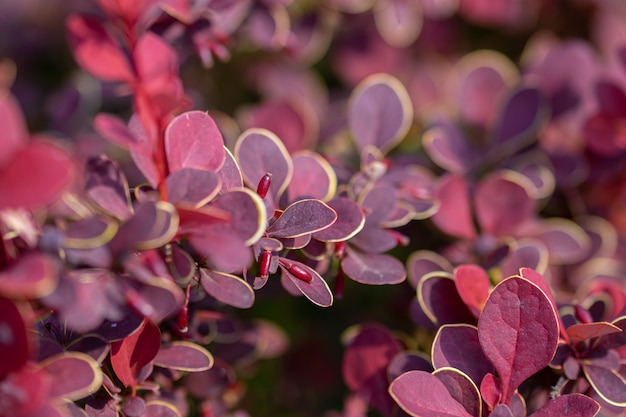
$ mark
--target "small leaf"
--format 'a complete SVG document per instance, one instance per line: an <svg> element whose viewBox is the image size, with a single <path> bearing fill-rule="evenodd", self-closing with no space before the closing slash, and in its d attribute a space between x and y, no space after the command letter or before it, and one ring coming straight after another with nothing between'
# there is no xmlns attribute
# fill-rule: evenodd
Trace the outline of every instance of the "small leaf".
<svg viewBox="0 0 626 417"><path fill-rule="evenodd" d="M84 353L76 352L65 352L49 358L39 365L52 376L53 380L50 394L55 397L60 397L69 400L78 400L96 392L102 384L103 378L102 372L98 363L92 358Z"/></svg>
<svg viewBox="0 0 626 417"><path fill-rule="evenodd" d="M551 400L548 403L538 410L530 415L529 417L551 417L555 416L570 417L594 417L600 409L600 405L595 401L586 395L576 393L560 396Z"/></svg>
<svg viewBox="0 0 626 417"><path fill-rule="evenodd" d="M336 242L348 240L356 235L363 227L365 223L365 217L361 209L358 204L346 197L337 197L326 204L337 213L337 220L330 226L313 234L313 237L319 240L330 242Z"/></svg>
<svg viewBox="0 0 626 417"><path fill-rule="evenodd" d="M524 278L512 277L499 283L489 296L478 322L479 340L485 354L493 364L498 373L502 386L502 403L508 404L514 392L523 381L549 364L555 353L558 342L559 330L558 320L549 299L539 287Z"/></svg>
<svg viewBox="0 0 626 417"><path fill-rule="evenodd" d="M332 305L333 301L333 295L325 280L312 268L300 262L289 259L288 263L297 265L307 271L310 275L312 279L310 282L306 282L290 273L287 267L279 263L283 277L287 277L290 283L294 285L301 293L313 303L322 307L328 307Z"/></svg>
<svg viewBox="0 0 626 417"><path fill-rule="evenodd" d="M514 417L513 413L512 412L508 406L504 404L497 404L489 415L491 417Z"/></svg>
<svg viewBox="0 0 626 417"><path fill-rule="evenodd" d="M460 297L470 310L474 316L478 318L487 299L491 290L491 283L486 271L477 265L465 264L457 267L454 271L454 280L457 291Z"/></svg>
<svg viewBox="0 0 626 417"><path fill-rule="evenodd" d="M171 369L194 372L204 371L210 369L213 365L213 357L208 351L201 346L187 341L174 341L167 345L162 346L154 359L154 365Z"/></svg>
<svg viewBox="0 0 626 417"><path fill-rule="evenodd" d="M406 272L404 266L399 260L392 256L383 254L365 254L352 249L348 247L347 252L347 256L342 259L341 266L344 272L352 279L357 282L370 285L389 285L401 283L406 279Z"/></svg>
<svg viewBox="0 0 626 417"><path fill-rule="evenodd" d="M411 371L402 375L392 382L389 388L389 392L398 405L411 416L418 417L476 417L468 412L463 405L454 399L442 381L437 378L436 376L424 371Z"/></svg>
<svg viewBox="0 0 626 417"><path fill-rule="evenodd" d="M228 148L225 147L225 158L224 163L218 173L222 184L220 193L223 193L234 188L244 188L243 179L241 171L234 157Z"/></svg>
<svg viewBox="0 0 626 417"><path fill-rule="evenodd" d="M187 168L183 168L174 172L167 177L166 182L168 193L168 199L172 204L183 203L187 203L197 207L203 206L213 199L221 189L221 185L219 175L213 172L202 169Z"/></svg>
<svg viewBox="0 0 626 417"><path fill-rule="evenodd" d="M439 210L432 216L433 223L442 231L453 236L457 236L469 240L473 240L476 235L470 203L468 189L468 185L464 178L452 175L444 175L440 180L436 193L436 197L440 202Z"/></svg>
<svg viewBox="0 0 626 417"><path fill-rule="evenodd" d="M143 323L139 330L123 339L111 344L111 363L116 375L125 386L135 386L138 382L137 378L142 368L152 361L159 351L161 344L161 334L159 328L150 321L144 319Z"/></svg>
<svg viewBox="0 0 626 417"><path fill-rule="evenodd" d="M333 224L337 218L337 213L327 205L321 201L312 199L298 201L287 207L282 214L267 230L268 236L276 238L293 238L317 232L326 228Z"/></svg>
<svg viewBox="0 0 626 417"><path fill-rule="evenodd" d="M591 385L596 393L604 400L610 404L619 407L626 407L626 379L619 373L615 370L599 366L583 363L582 368L586 379Z"/></svg>
<svg viewBox="0 0 626 417"><path fill-rule="evenodd" d="M224 144L222 136L215 122L207 113L200 111L189 111L178 116L170 122L165 132L165 146L170 172L174 173L183 168L189 168L204 169L210 171L218 171L223 165L225 158Z"/></svg>
<svg viewBox="0 0 626 417"><path fill-rule="evenodd" d="M404 86L393 76L386 74L374 74L362 81L355 89L350 98L348 120L349 126L360 149L364 148L369 145L373 145L382 151L387 152L392 148L406 135L412 121L413 113L410 98Z"/></svg>
<svg viewBox="0 0 626 417"><path fill-rule="evenodd" d="M449 261L444 257L434 252L426 250L420 250L412 253L407 260L407 268L408 280L412 287L416 288L423 277L431 272L440 271L450 272L454 269Z"/></svg>
<svg viewBox="0 0 626 417"><path fill-rule="evenodd" d="M205 268L200 268L200 283L207 293L216 299L226 304L239 308L250 308L254 303L255 298L254 291L247 283L240 278L234 275L209 270Z"/></svg>
<svg viewBox="0 0 626 417"><path fill-rule="evenodd" d="M146 405L144 413L142 417L183 417L180 413L175 406L168 402L160 400L153 400L145 403Z"/></svg>

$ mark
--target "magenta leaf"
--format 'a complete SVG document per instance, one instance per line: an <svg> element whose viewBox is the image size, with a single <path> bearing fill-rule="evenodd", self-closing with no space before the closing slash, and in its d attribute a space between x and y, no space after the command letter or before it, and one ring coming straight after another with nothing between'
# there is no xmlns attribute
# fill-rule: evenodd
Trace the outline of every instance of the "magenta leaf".
<svg viewBox="0 0 626 417"><path fill-rule="evenodd" d="M394 402L387 393L387 367L392 359L401 349L400 344L386 328L376 324L367 324L358 329L357 335L349 342L344 355L342 365L342 374L347 385L352 391L369 399L370 404L379 410L385 415L389 415Z"/></svg>
<svg viewBox="0 0 626 417"><path fill-rule="evenodd" d="M208 370L212 367L214 361L212 355L205 349L201 346L197 344L185 341L175 341L161 347L154 360L154 365L161 367L183 371L187 371L196 372Z"/></svg>
<svg viewBox="0 0 626 417"><path fill-rule="evenodd" d="M411 416L418 417L477 417L468 412L465 407L452 396L442 381L436 376L424 371L411 371L402 375L392 382L389 388L389 392L398 405Z"/></svg>
<svg viewBox="0 0 626 417"><path fill-rule="evenodd" d="M0 296L0 329L2 329L2 343L0 343L0 356L4 358L11 358L11 360L6 360L0 361L0 381L4 379L7 375L20 369L25 365L29 357L29 345L25 323L16 305L11 301Z"/></svg>
<svg viewBox="0 0 626 417"><path fill-rule="evenodd" d="M347 250L347 256L342 259L341 266L346 275L355 281L365 284L374 285L397 284L406 280L406 271L403 264L399 260L392 256L383 254L365 254L349 248Z"/></svg>
<svg viewBox="0 0 626 417"><path fill-rule="evenodd" d="M187 168L183 168L169 175L166 180L166 185L168 192L168 199L172 204L183 203L191 204L195 207L199 207L206 204L214 198L221 189L221 185L219 175L213 172L202 169Z"/></svg>
<svg viewBox="0 0 626 417"><path fill-rule="evenodd" d="M597 366L590 363L582 363L582 369L586 379L591 385L595 391L602 399L610 404L620 407L626 407L626 378L615 370L601 366Z"/></svg>
<svg viewBox="0 0 626 417"><path fill-rule="evenodd" d="M407 267L408 281L415 289L423 277L431 272L440 271L451 272L453 268L449 261L444 257L434 252L426 250L419 250L411 254L407 260Z"/></svg>
<svg viewBox="0 0 626 417"><path fill-rule="evenodd" d="M243 179L241 171L234 157L230 151L225 147L225 158L224 163L218 173L222 184L220 192L223 193L234 188L243 188Z"/></svg>
<svg viewBox="0 0 626 417"><path fill-rule="evenodd" d="M93 125L95 130L102 136L111 142L121 147L128 149L137 143L137 139L130 130L125 122L113 115L106 113L98 113L94 118Z"/></svg>
<svg viewBox="0 0 626 417"><path fill-rule="evenodd" d="M347 240L357 234L363 228L365 221L365 217L359 205L353 201L346 197L337 197L326 204L337 213L337 220L330 226L313 234L314 238L324 241L329 241L334 242Z"/></svg>
<svg viewBox="0 0 626 417"><path fill-rule="evenodd" d="M116 375L125 386L135 386L138 382L138 376L143 367L152 361L159 351L161 344L161 334L159 328L149 320L144 320L142 325L139 330L121 340L111 344L111 363Z"/></svg>
<svg viewBox="0 0 626 417"><path fill-rule="evenodd" d="M433 375L437 377L446 387L451 396L464 407L469 414L476 417L482 416L482 402L479 391L476 385L468 376L458 369L450 368L440 368L433 372Z"/></svg>
<svg viewBox="0 0 626 417"><path fill-rule="evenodd" d="M463 264L454 269L454 280L457 291L460 297L470 310L474 316L478 318L487 299L491 290L491 283L489 277L484 269L477 265L469 264Z"/></svg>
<svg viewBox="0 0 626 417"><path fill-rule="evenodd" d="M257 241L262 235L265 230L267 221L265 209L262 201L258 195L250 190L246 189L237 189L228 191L212 202L210 207L219 210L223 213L227 213L228 217L228 222L223 222L221 227L216 227L216 229L222 228L222 233L229 233L244 241L246 245L250 245Z"/></svg>
<svg viewBox="0 0 626 417"><path fill-rule="evenodd" d="M537 88L528 87L524 87L513 92L506 102L504 109L493 135L495 143L500 145L507 150L507 154L512 153L522 148L532 142L535 138L535 134L548 115L548 103L541 90Z"/></svg>
<svg viewBox="0 0 626 417"><path fill-rule="evenodd" d="M498 373L502 389L502 404L508 404L514 392L523 381L549 364L555 353L558 344L559 328L557 316L547 296L538 286L523 278L511 277L499 283L488 298L478 322L479 340L485 354L493 364Z"/></svg>
<svg viewBox="0 0 626 417"><path fill-rule="evenodd" d="M85 175L85 190L91 199L108 214L112 215L121 220L127 220L131 215L129 186L126 178L120 169L117 163L105 156L101 156L97 158L91 158L87 161L87 165Z"/></svg>
<svg viewBox="0 0 626 417"><path fill-rule="evenodd" d="M0 294L13 298L36 298L45 296L51 293L57 285L58 279L59 267L57 263L54 259L43 253L37 252L32 252L26 254L15 264L5 269L0 272Z"/></svg>
<svg viewBox="0 0 626 417"><path fill-rule="evenodd" d="M65 352L56 356L50 357L39 365L53 377L53 383L51 387L51 395L72 400L80 399L96 392L102 383L103 378L100 366L93 358L83 353L75 352Z"/></svg>
<svg viewBox="0 0 626 417"><path fill-rule="evenodd" d="M403 48L412 44L418 37L422 28L422 17L423 13L421 5L409 0L391 0L374 9L375 24L382 38L390 45L397 48Z"/></svg>
<svg viewBox="0 0 626 417"><path fill-rule="evenodd" d="M474 326L458 324L460 325L444 325L438 331L433 342L432 351L432 359L434 368L438 369L446 367L451 367L457 369L465 374L478 386L487 373L493 373L494 368L483 352L478 337L478 331Z"/></svg>
<svg viewBox="0 0 626 417"><path fill-rule="evenodd" d="M548 403L538 410L530 415L529 417L551 417L555 416L570 417L594 417L600 409L600 405L595 401L586 395L576 393L560 396L551 400Z"/></svg>
<svg viewBox="0 0 626 417"><path fill-rule="evenodd" d="M254 303L254 292L250 285L240 278L234 275L200 268L200 283L207 293L216 299L226 304L239 308L250 308Z"/></svg>
<svg viewBox="0 0 626 417"><path fill-rule="evenodd" d="M494 408L497 404L501 402L502 398L502 393L501 386L498 380L493 373L488 373L481 382L480 387L480 392L485 404L487 404L489 408Z"/></svg>
<svg viewBox="0 0 626 417"><path fill-rule="evenodd" d="M393 76L386 74L375 74L362 81L353 92L350 99L348 121L350 129L354 136L356 142L361 150L367 146L372 145L384 152L388 151L392 148L402 139L409 129L412 118L412 107L410 99L403 85Z"/></svg>
<svg viewBox="0 0 626 417"><path fill-rule="evenodd" d="M225 158L224 144L222 136L217 126L213 120L207 113L200 111L189 111L178 116L171 121L165 132L165 145L170 172L174 173L183 168L189 168L204 169L210 171L218 171L223 165Z"/></svg>
<svg viewBox="0 0 626 417"><path fill-rule="evenodd" d="M440 202L439 210L432 216L432 221L439 229L448 234L471 240L475 238L476 234L474 226L468 191L468 185L464 178L452 175L445 175L440 180L436 193L436 197Z"/></svg>
<svg viewBox="0 0 626 417"><path fill-rule="evenodd" d="M3 134L0 143L0 168L2 168L22 149L27 145L28 137L28 133L23 113L16 100L12 95L3 91L0 100L0 126L3 126Z"/></svg>
<svg viewBox="0 0 626 417"><path fill-rule="evenodd" d="M479 154L470 144L468 140L456 125L450 122L444 121L439 123L425 132L422 139L423 145L430 158L439 166L455 174L464 174L469 173L478 159Z"/></svg>
<svg viewBox="0 0 626 417"><path fill-rule="evenodd" d="M319 200L311 199L306 199L295 202L286 208L282 214L267 230L268 236L276 238L293 238L317 232L326 228L333 224L337 218L337 213L326 204Z"/></svg>
<svg viewBox="0 0 626 417"><path fill-rule="evenodd" d="M306 282L299 278L289 271L289 268L279 262L279 266L281 269L283 278L287 278L289 283L294 285L305 297L315 304L322 307L328 307L332 305L333 301L333 295L325 280L312 268L300 262L289 259L288 262L306 270L312 279L310 282Z"/></svg>
<svg viewBox="0 0 626 417"><path fill-rule="evenodd" d="M426 316L434 323L438 325L458 323L475 323L476 319L472 314L458 294L452 274L444 272L435 272L425 275L418 285L417 292L419 304Z"/></svg>

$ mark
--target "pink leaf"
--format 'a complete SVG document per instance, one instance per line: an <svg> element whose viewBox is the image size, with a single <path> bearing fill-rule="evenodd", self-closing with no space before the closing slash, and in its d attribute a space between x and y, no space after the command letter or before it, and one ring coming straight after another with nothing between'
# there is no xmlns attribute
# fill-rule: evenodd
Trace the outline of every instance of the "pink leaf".
<svg viewBox="0 0 626 417"><path fill-rule="evenodd" d="M344 241L354 236L363 228L365 221L365 217L359 205L346 197L337 197L326 204L337 213L337 220L331 225L324 229L314 233L313 237L323 241Z"/></svg>
<svg viewBox="0 0 626 417"><path fill-rule="evenodd" d="M39 298L50 294L56 288L59 278L59 267L57 263L47 255L39 252L32 252L26 254L15 264L5 269L0 272L0 294L10 297L21 298Z"/></svg>
<svg viewBox="0 0 626 417"><path fill-rule="evenodd" d="M301 199L313 198L326 201L334 195L337 184L337 180L336 175L329 163L318 154L308 151L301 151L293 155L293 175L289 183L288 190L288 201L292 202Z"/></svg>
<svg viewBox="0 0 626 417"><path fill-rule="evenodd" d="M213 172L202 169L187 168L183 168L170 174L166 180L169 201L174 204L181 203L187 203L197 207L203 206L215 197L220 190L221 185L219 175Z"/></svg>
<svg viewBox="0 0 626 417"><path fill-rule="evenodd" d="M450 175L446 175L441 178L436 194L436 197L440 202L439 210L432 216L432 221L439 229L448 234L471 240L475 238L476 234L473 222L472 213L470 205L467 182L462 177Z"/></svg>
<svg viewBox="0 0 626 417"><path fill-rule="evenodd" d="M468 307L474 316L478 318L487 299L491 290L491 283L488 275L479 265L465 264L457 267L454 271L454 275L455 285L459 295L463 301Z"/></svg>
<svg viewBox="0 0 626 417"><path fill-rule="evenodd" d="M443 368L432 372L446 387L451 396L464 407L469 414L476 417L482 416L482 402L479 391L475 383L471 380L462 372L456 369L450 368Z"/></svg>
<svg viewBox="0 0 626 417"><path fill-rule="evenodd" d="M23 148L26 146L28 138L28 132L22 111L14 97L6 92L0 90L0 125L4 131L0 137L0 170Z"/></svg>

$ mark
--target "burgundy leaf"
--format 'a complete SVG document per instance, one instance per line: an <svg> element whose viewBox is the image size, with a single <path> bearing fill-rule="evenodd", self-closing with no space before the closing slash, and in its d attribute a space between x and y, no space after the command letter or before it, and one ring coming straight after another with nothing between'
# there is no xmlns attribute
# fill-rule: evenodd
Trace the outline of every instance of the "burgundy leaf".
<svg viewBox="0 0 626 417"><path fill-rule="evenodd" d="M359 204L367 214L366 215L366 227L369 227L378 225L389 218L395 209L397 201L397 193L394 188L386 184L379 184L365 190L359 195Z"/></svg>
<svg viewBox="0 0 626 417"><path fill-rule="evenodd" d="M157 248L169 242L175 235L178 227L179 219L176 209L170 203L163 201L146 201L135 206L135 214L128 221L121 225L117 233L111 242L110 245L114 253L118 253L122 251L134 248L147 250L148 249Z"/></svg>
<svg viewBox="0 0 626 417"><path fill-rule="evenodd" d="M489 415L491 417L514 417L513 413L512 412L508 406L504 404L497 404Z"/></svg>
<svg viewBox="0 0 626 417"><path fill-rule="evenodd" d="M438 325L458 323L473 323L476 321L474 317L458 294L452 275L445 272L434 272L423 277L418 286L417 291L419 304L424 312L431 321Z"/></svg>
<svg viewBox="0 0 626 417"><path fill-rule="evenodd" d="M498 373L502 386L502 403L508 404L514 392L523 381L549 364L556 351L559 333L558 320L549 299L540 288L526 279L511 277L499 283L492 292L484 307L478 323L479 340L485 354L493 364Z"/></svg>
<svg viewBox="0 0 626 417"><path fill-rule="evenodd" d="M337 218L337 213L331 208L320 200L310 199L295 202L286 208L282 214L267 230L268 236L276 238L293 238L317 232L326 228L333 224Z"/></svg>
<svg viewBox="0 0 626 417"><path fill-rule="evenodd" d="M513 92L508 99L493 134L494 142L502 146L510 154L522 148L532 142L535 138L535 134L545 120L548 114L548 103L541 90L531 87L523 87Z"/></svg>
<svg viewBox="0 0 626 417"><path fill-rule="evenodd" d="M228 214L229 221L221 227L216 227L216 230L221 228L223 232L232 234L245 242L246 245L251 245L259 239L263 234L267 225L266 213L262 201L258 195L250 190L246 189L237 189L224 193L217 199L211 203L211 207Z"/></svg>
<svg viewBox="0 0 626 417"><path fill-rule="evenodd" d="M85 175L85 190L90 198L101 208L106 212L121 220L127 220L131 215L129 186L126 178L120 169L117 163L105 156L101 156L97 158L91 158L87 161L87 165Z"/></svg>
<svg viewBox="0 0 626 417"><path fill-rule="evenodd" d="M533 216L535 208L535 200L529 195L528 188L524 184L525 177L515 171L497 171L479 183L476 190L474 199L477 218L480 224L483 233L497 237L510 235L514 232L527 220Z"/></svg>
<svg viewBox="0 0 626 417"><path fill-rule="evenodd" d="M529 417L551 417L555 416L570 417L594 417L600 409L600 405L592 399L582 394L575 393L561 396L551 400L548 403L538 410L530 415Z"/></svg>
<svg viewBox="0 0 626 417"><path fill-rule="evenodd" d="M322 307L329 307L333 302L333 295L325 280L312 268L300 262L289 259L288 261L290 264L294 264L307 271L312 279L310 282L306 282L299 278L289 271L289 268L281 263L279 265L282 271L282 276L288 278L288 282L292 284L307 298L313 303Z"/></svg>
<svg viewBox="0 0 626 417"><path fill-rule="evenodd" d="M500 262L500 267L503 278L518 274L521 267L527 267L538 271L545 272L548 263L549 253L544 244L535 239L521 239L515 241L512 246L511 250L505 259Z"/></svg>
<svg viewBox="0 0 626 417"><path fill-rule="evenodd" d="M455 400L446 387L436 376L424 371L411 371L402 375L392 382L389 388L389 392L395 401L399 404L401 408L412 416L417 417L476 417L468 412L462 404Z"/></svg>
<svg viewBox="0 0 626 417"><path fill-rule="evenodd" d="M274 199L280 196L287 187L292 176L293 168L291 157L278 137L269 131L262 129L249 129L240 136L237 141L234 154L242 171L244 180L249 187L256 189L258 183L266 173L272 174L272 181L270 186L269 195Z"/></svg>
<svg viewBox="0 0 626 417"><path fill-rule="evenodd" d="M469 414L476 417L482 416L482 403L479 391L475 383L468 378L463 372L453 368L441 368L433 372L433 375L437 377L446 387L451 396L464 407Z"/></svg>
<svg viewBox="0 0 626 417"><path fill-rule="evenodd" d="M154 359L154 365L161 367L183 371L199 372L207 370L211 368L213 364L213 358L209 352L201 346L187 341L174 341L167 345L162 346Z"/></svg>
<svg viewBox="0 0 626 417"><path fill-rule="evenodd" d="M221 185L219 175L214 172L201 169L187 168L183 168L169 175L166 180L166 185L168 192L168 199L172 204L183 203L191 204L195 207L199 207L206 204L213 199L221 189Z"/></svg>
<svg viewBox="0 0 626 417"><path fill-rule="evenodd" d="M101 337L108 342L118 341L137 331L142 326L144 318L129 309L121 320L113 321L105 320L93 333Z"/></svg>
<svg viewBox="0 0 626 417"><path fill-rule="evenodd" d="M0 272L0 294L15 298L37 298L45 296L51 293L55 288L59 279L59 267L56 261L44 253L34 252L26 254L20 258L18 262L10 267Z"/></svg>
<svg viewBox="0 0 626 417"><path fill-rule="evenodd" d="M388 74L375 74L365 79L356 87L351 96L349 107L348 121L350 129L354 136L356 142L361 150L367 146L372 145L384 152L388 151L402 139L409 129L412 119L412 107L410 99L406 90L399 80Z"/></svg>
<svg viewBox="0 0 626 417"><path fill-rule="evenodd" d="M65 189L71 184L76 175L76 168L73 160L67 152L51 142L43 140L36 140L30 142L27 146L16 154L11 160L7 161L0 172L0 209L20 207L31 209L43 207L57 200Z"/></svg>
<svg viewBox="0 0 626 417"><path fill-rule="evenodd" d="M432 372L434 370L428 355L422 352L416 351L405 351L400 352L394 356L387 367L387 376L389 381L392 381L401 375L409 371L420 370L428 372Z"/></svg>
<svg viewBox="0 0 626 417"><path fill-rule="evenodd" d="M159 351L161 344L161 334L159 328L149 320L144 320L142 325L139 330L123 339L111 344L111 363L116 375L125 386L135 386L138 382L137 378L142 368L152 361Z"/></svg>
<svg viewBox="0 0 626 417"><path fill-rule="evenodd" d="M237 276L201 268L200 271L200 283L207 293L216 299L226 304L239 308L248 308L252 306L255 300L254 291L246 282Z"/></svg>
<svg viewBox="0 0 626 417"><path fill-rule="evenodd" d="M288 201L292 202L297 200L310 198L328 201L335 193L337 185L337 180L336 175L330 164L318 154L310 151L299 151L292 155L293 167L293 174L287 189Z"/></svg>
<svg viewBox="0 0 626 417"><path fill-rule="evenodd" d="M170 172L174 173L183 168L190 168L203 169L216 172L222 167L225 159L224 143L221 133L213 120L207 113L200 111L189 111L178 116L169 123L165 133L165 145Z"/></svg>
<svg viewBox="0 0 626 417"><path fill-rule="evenodd" d="M412 287L416 288L423 277L427 274L436 271L452 272L453 268L449 261L442 256L434 252L426 250L420 250L412 253L407 260L407 268L408 280Z"/></svg>
<svg viewBox="0 0 626 417"><path fill-rule="evenodd" d="M436 197L440 202L439 210L432 216L432 221L439 229L448 234L471 240L475 238L476 234L473 221L468 191L468 185L464 178L452 175L445 175L440 180L436 193Z"/></svg>
<svg viewBox="0 0 626 417"><path fill-rule="evenodd" d="M393 256L382 254L365 254L352 249L348 247L346 256L341 260L341 267L347 276L357 282L372 285L398 284L406 279L406 272L403 264Z"/></svg>
<svg viewBox="0 0 626 417"><path fill-rule="evenodd" d="M597 394L604 400L613 405L620 407L626 407L626 379L614 369L609 369L602 366L598 366L587 363L582 363L582 368L586 379L591 385Z"/></svg>
<svg viewBox="0 0 626 417"><path fill-rule="evenodd" d="M187 252L183 250L176 244L172 244L170 247L171 253L171 262L168 263L170 273L177 283L182 284L188 283L192 278L196 270L195 261Z"/></svg>
<svg viewBox="0 0 626 417"><path fill-rule="evenodd" d="M83 398L96 392L102 384L102 372L98 363L92 358L84 353L74 352L66 352L47 359L39 365L53 377L53 383L51 387L51 395L71 400L75 400Z"/></svg>
<svg viewBox="0 0 626 417"><path fill-rule="evenodd" d="M386 328L376 324L367 324L360 328L357 335L349 342L344 355L342 365L343 378L347 385L352 391L369 399L370 404L379 410L385 415L389 415L393 402L387 391L387 367L392 359L401 349L400 344Z"/></svg>
<svg viewBox="0 0 626 417"><path fill-rule="evenodd" d="M501 402L502 398L502 390L498 379L492 373L488 373L481 382L480 387L480 392L485 404L487 404L489 408L494 408L497 404Z"/></svg>
<svg viewBox="0 0 626 417"><path fill-rule="evenodd" d="M456 288L459 295L475 317L478 318L487 299L491 290L491 283L488 275L479 265L465 264L457 267L454 271L454 279Z"/></svg>
<svg viewBox="0 0 626 417"><path fill-rule="evenodd" d="M570 220L562 218L542 219L536 226L534 235L546 245L550 254L550 262L561 264L569 264L581 261L583 257L587 254L591 243L589 237L579 225Z"/></svg>
<svg viewBox="0 0 626 417"><path fill-rule="evenodd" d="M123 81L130 82L133 78L133 73L128 60L123 51L115 42L101 22L94 18L78 15L73 15L68 18L66 25L69 35L69 41L75 58L79 65L96 77L108 81Z"/></svg>
<svg viewBox="0 0 626 417"><path fill-rule="evenodd" d="M11 358L11 360L6 360L0 361L0 381L4 380L7 375L20 369L25 365L29 357L29 345L25 323L16 305L11 301L0 296L0 327L1 331L0 344L0 356L4 358Z"/></svg>
<svg viewBox="0 0 626 417"><path fill-rule="evenodd" d="M438 331L433 342L432 351L432 361L435 369L450 367L457 369L465 374L477 385L479 385L487 373L493 373L494 368L483 352L479 342L477 329L474 326L458 324L460 325L444 325Z"/></svg>

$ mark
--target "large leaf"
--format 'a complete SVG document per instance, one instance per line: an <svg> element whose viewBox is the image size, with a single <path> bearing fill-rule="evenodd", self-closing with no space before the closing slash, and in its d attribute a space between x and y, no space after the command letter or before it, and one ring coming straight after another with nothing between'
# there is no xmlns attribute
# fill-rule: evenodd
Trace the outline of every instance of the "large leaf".
<svg viewBox="0 0 626 417"><path fill-rule="evenodd" d="M487 373L493 373L494 368L483 352L479 342L477 328L469 325L457 324L459 325L444 325L438 331L433 342L432 351L432 359L435 369L450 367L458 369L468 376L478 386Z"/></svg>
<svg viewBox="0 0 626 417"><path fill-rule="evenodd" d="M51 389L51 395L69 400L75 400L83 398L96 392L102 384L103 378L102 372L98 363L91 357L83 353L77 352L65 352L47 359L39 365L53 377L53 383Z"/></svg>
<svg viewBox="0 0 626 417"><path fill-rule="evenodd" d="M325 280L312 268L300 262L289 259L288 262L296 265L308 272L311 277L311 282L306 282L294 275L283 263L278 263L282 271L282 277L287 279L292 284L307 298L313 303L322 307L329 307L333 302L333 295Z"/></svg>
<svg viewBox="0 0 626 417"><path fill-rule="evenodd" d="M395 355L400 352L401 346L389 331L380 325L368 324L360 328L358 334L351 340L346 348L342 364L342 374L347 385L352 391L369 399L370 404L379 410L385 415L389 415L393 402L387 391L387 366Z"/></svg>
<svg viewBox="0 0 626 417"><path fill-rule="evenodd" d="M189 111L178 116L170 122L165 132L165 146L170 172L175 172L183 168L189 168L204 169L210 171L218 171L223 165L225 158L224 144L222 136L217 126L213 120L207 113L200 111Z"/></svg>
<svg viewBox="0 0 626 417"><path fill-rule="evenodd" d="M248 308L252 306L255 300L254 291L249 284L237 276L201 268L200 271L200 283L207 293L216 299L226 304L239 308Z"/></svg>
<svg viewBox="0 0 626 417"><path fill-rule="evenodd" d="M545 405L528 417L551 417L555 416L570 417L592 417L596 415L600 409L600 405L595 401L586 395L576 393L560 396L551 400Z"/></svg>
<svg viewBox="0 0 626 417"><path fill-rule="evenodd" d="M559 326L557 317L547 296L538 286L523 278L511 277L498 284L488 298L478 322L479 340L485 354L493 364L498 373L502 389L502 403L507 404L515 391L523 381L549 364L555 354L559 335Z"/></svg>
<svg viewBox="0 0 626 417"><path fill-rule="evenodd" d="M400 407L410 415L416 417L478 417L469 413L464 406L460 403L451 395L446 386L438 377L427 372L418 370L405 373L392 382L389 387L389 391L394 400L400 405Z"/></svg>
<svg viewBox="0 0 626 417"><path fill-rule="evenodd" d="M479 391L476 384L465 374L458 369L447 367L436 369L433 373L445 386L454 399L460 403L467 411L470 415L478 417L482 416L482 402Z"/></svg>
<svg viewBox="0 0 626 417"><path fill-rule="evenodd" d="M186 203L198 207L205 205L215 197L221 188L220 178L217 173L202 169L188 168L183 168L169 175L166 180L169 201L174 204L181 203Z"/></svg>
<svg viewBox="0 0 626 417"><path fill-rule="evenodd" d="M320 200L310 199L297 201L286 208L282 214L267 230L268 236L276 238L293 238L317 232L330 226L337 220L337 213L331 208Z"/></svg>
<svg viewBox="0 0 626 417"><path fill-rule="evenodd" d="M162 367L184 371L198 372L210 369L213 365L214 360L211 354L201 346L187 341L174 341L167 345L162 346L154 359L154 365Z"/></svg>
<svg viewBox="0 0 626 417"><path fill-rule="evenodd" d="M150 321L144 319L143 323L139 330L123 339L111 344L111 363L116 375L125 386L133 386L137 385L139 372L156 357L161 345L161 334L159 328Z"/></svg>
<svg viewBox="0 0 626 417"><path fill-rule="evenodd" d="M412 121L413 113L410 98L404 86L393 76L386 74L375 74L362 81L355 89L350 97L348 120L349 126L360 149L364 148L369 145L373 145L384 152L388 151L400 141L406 134Z"/></svg>
<svg viewBox="0 0 626 417"><path fill-rule="evenodd" d="M341 260L341 266L346 275L355 281L365 284L373 285L396 284L403 282L406 278L406 272L404 266L399 260L392 256L383 254L365 254L348 247L346 256Z"/></svg>
<svg viewBox="0 0 626 417"><path fill-rule="evenodd" d="M361 209L358 204L346 197L337 197L326 204L337 213L337 220L328 227L313 234L314 238L324 241L336 242L348 240L359 232L363 227L365 223L365 217Z"/></svg>
<svg viewBox="0 0 626 417"><path fill-rule="evenodd" d="M0 361L0 380L4 380L7 375L18 370L25 365L29 357L29 350L26 326L24 321L16 305L10 300L0 297L0 329L2 329L2 334L0 338L0 356L4 358L11 358L11 360L6 360Z"/></svg>

